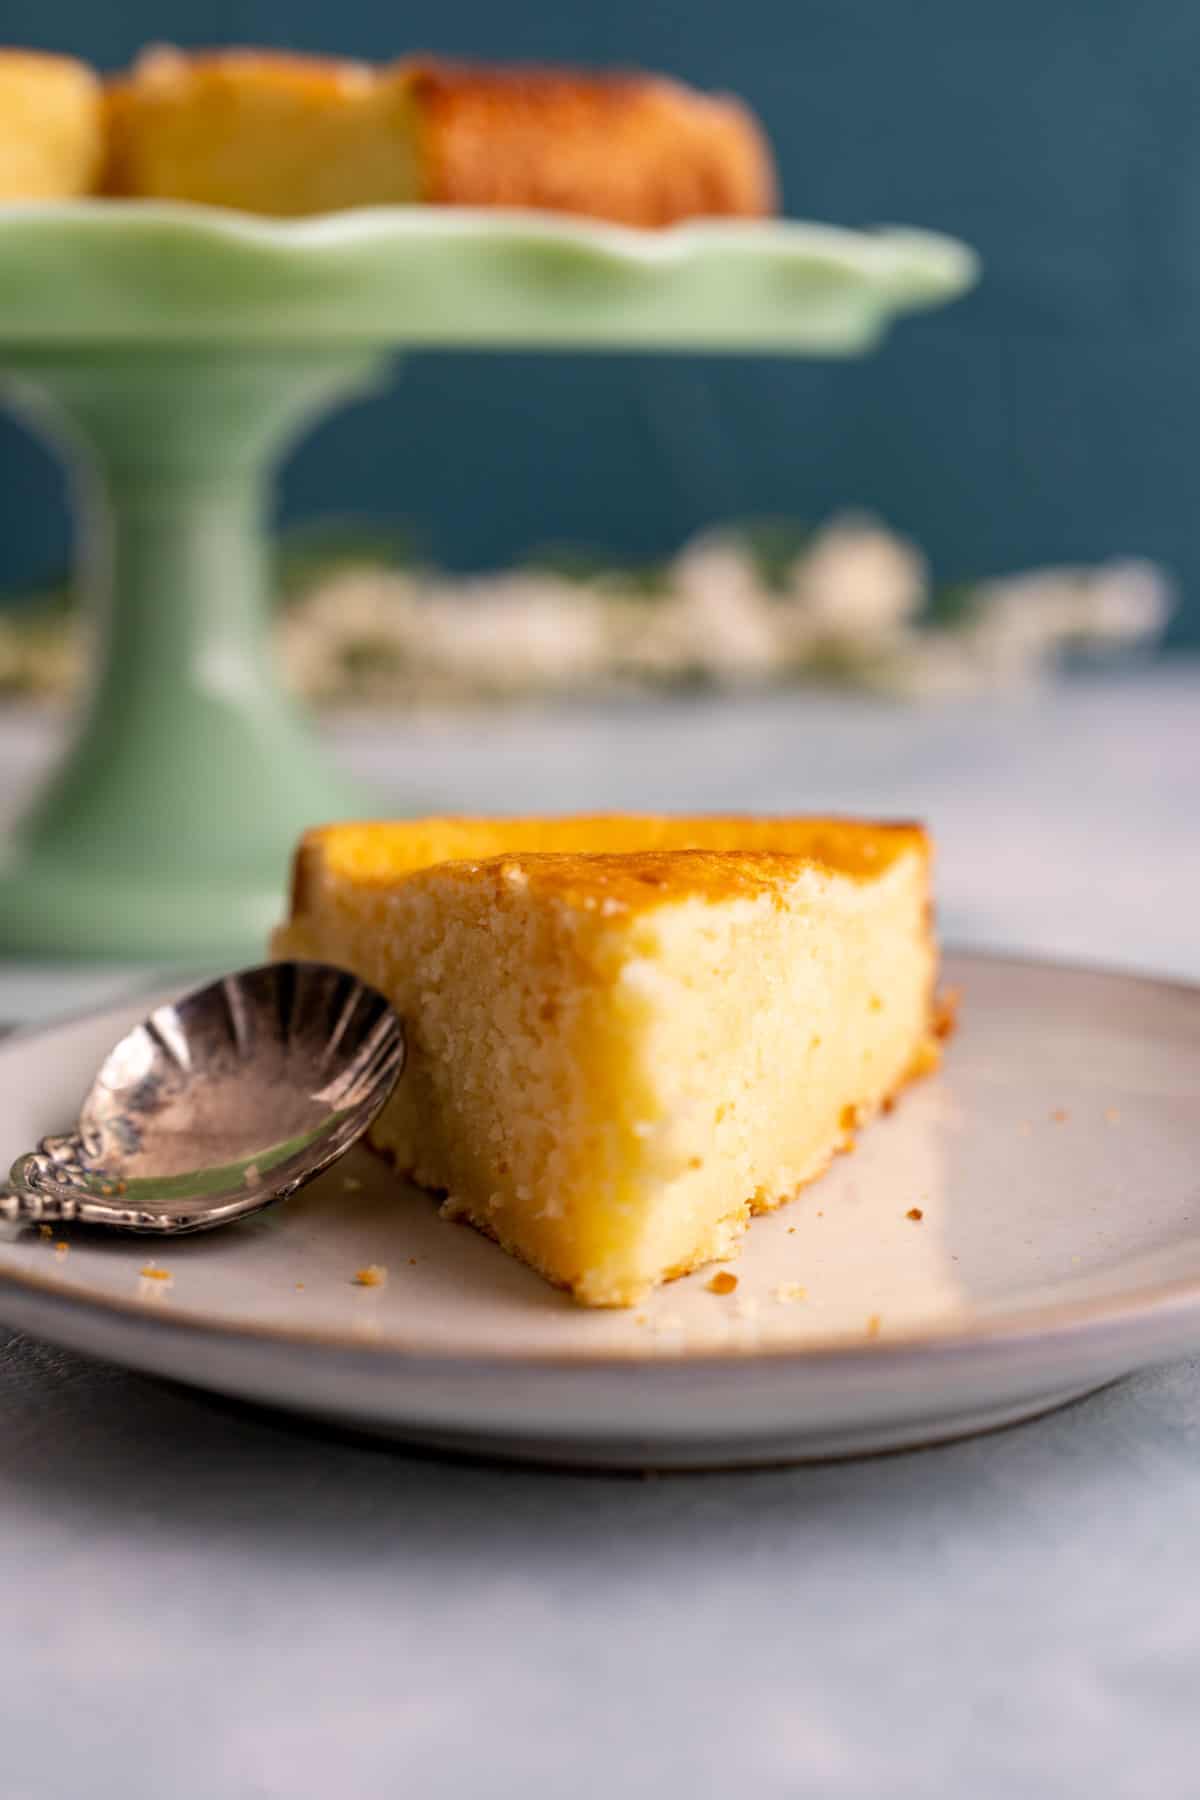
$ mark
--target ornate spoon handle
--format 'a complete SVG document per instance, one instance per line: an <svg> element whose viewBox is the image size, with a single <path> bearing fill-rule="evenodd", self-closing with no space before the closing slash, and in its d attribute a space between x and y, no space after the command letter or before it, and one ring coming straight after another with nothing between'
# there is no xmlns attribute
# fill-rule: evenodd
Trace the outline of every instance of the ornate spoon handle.
<svg viewBox="0 0 1200 1800"><path fill-rule="evenodd" d="M11 1223L68 1223L77 1217L78 1203L75 1197L55 1190L44 1191L0 1185L0 1220Z"/></svg>

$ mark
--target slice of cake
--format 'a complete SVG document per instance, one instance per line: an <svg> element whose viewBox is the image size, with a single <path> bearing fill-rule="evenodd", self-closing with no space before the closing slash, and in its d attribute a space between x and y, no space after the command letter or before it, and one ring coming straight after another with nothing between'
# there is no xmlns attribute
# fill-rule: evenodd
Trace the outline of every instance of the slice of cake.
<svg viewBox="0 0 1200 1800"><path fill-rule="evenodd" d="M408 1069L371 1138L407 1174L587 1305L632 1305L655 1284L729 1252L752 1214L776 1206L813 1178L908 1078L935 1065L929 844L920 827L799 819L614 818L337 825L308 834L297 853L290 920L274 936L275 955L340 964L384 991L407 1021Z"/></svg>
<svg viewBox="0 0 1200 1800"><path fill-rule="evenodd" d="M410 98L419 147L420 199L433 204L530 208L589 215L639 226L661 226L688 217L768 214L777 203L774 165L766 137L750 110L734 97L703 94L673 80L641 74L587 74L563 69L509 68L414 58L396 65L386 82Z"/></svg>
<svg viewBox="0 0 1200 1800"><path fill-rule="evenodd" d="M102 93L99 80L85 64L69 57L15 49L0 49L0 201L70 198L88 193L95 183L102 160Z"/></svg>
<svg viewBox="0 0 1200 1800"><path fill-rule="evenodd" d="M774 177L769 148L752 114L736 100L702 95L672 81L641 75L609 76L408 59L380 71L361 63L249 50L187 54L161 47L147 52L110 90L108 192L119 195L182 199L277 215L311 214L355 206L412 203L552 209L648 226L702 214L762 214L774 204Z"/></svg>
<svg viewBox="0 0 1200 1800"><path fill-rule="evenodd" d="M164 46L144 51L128 75L111 83L108 94L108 159L104 186L113 195L191 201L273 215L321 213L359 205L406 203L419 197L411 111L403 95L384 93L370 64L273 52L235 49L192 55Z"/></svg>

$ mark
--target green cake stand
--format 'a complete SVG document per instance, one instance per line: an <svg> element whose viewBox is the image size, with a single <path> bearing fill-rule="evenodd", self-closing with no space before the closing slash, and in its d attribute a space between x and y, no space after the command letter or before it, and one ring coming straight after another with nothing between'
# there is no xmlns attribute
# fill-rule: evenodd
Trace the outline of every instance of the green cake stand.
<svg viewBox="0 0 1200 1800"><path fill-rule="evenodd" d="M263 221L208 208L143 202L99 201L0 209L0 375L4 397L66 454L73 470L78 510L78 571L93 634L91 687L64 763L0 848L0 951L206 962L255 954L281 910L289 853L300 830L329 817L376 810L327 767L273 668L265 522L272 467L287 445L326 408L385 379L392 352L423 347L706 350L852 356L873 346L896 314L949 301L973 281L974 257L952 239L900 229L861 233L802 223L697 223L651 233L541 215L423 208L366 210L302 222Z"/></svg>

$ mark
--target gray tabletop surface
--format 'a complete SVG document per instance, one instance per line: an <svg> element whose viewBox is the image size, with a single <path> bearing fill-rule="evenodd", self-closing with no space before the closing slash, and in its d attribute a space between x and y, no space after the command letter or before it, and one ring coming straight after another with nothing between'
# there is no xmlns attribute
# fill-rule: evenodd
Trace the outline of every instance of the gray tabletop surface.
<svg viewBox="0 0 1200 1800"><path fill-rule="evenodd" d="M1029 1426L936 1450L833 1466L660 1478L569 1474L439 1460L325 1435L0 1333L0 1800L223 1800L232 1797L723 1795L855 1797L1156 1796L1200 1793L1200 1359L1147 1373ZM839 807L930 816L942 843L943 918L955 939L1200 978L1200 672L1187 669L918 713L848 701L773 699L344 726L332 738L351 767L422 789L433 807ZM130 972L0 967L0 1017L41 1017L118 992ZM0 762L22 787L53 748L54 726L0 714Z"/></svg>

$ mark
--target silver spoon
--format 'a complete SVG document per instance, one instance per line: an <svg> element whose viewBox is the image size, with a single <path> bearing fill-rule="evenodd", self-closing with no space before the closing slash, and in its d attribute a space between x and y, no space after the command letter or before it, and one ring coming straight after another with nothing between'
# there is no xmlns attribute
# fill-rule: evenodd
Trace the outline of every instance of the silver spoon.
<svg viewBox="0 0 1200 1800"><path fill-rule="evenodd" d="M47 1139L12 1165L9 1189L0 1191L0 1219L16 1222L78 1222L136 1232L174 1234L203 1230L247 1216L292 1193L344 1154L364 1133L390 1096L405 1062L402 1022L381 995L341 970L318 964L282 962L232 975L157 1009L109 1052L83 1104L76 1132Z"/></svg>

